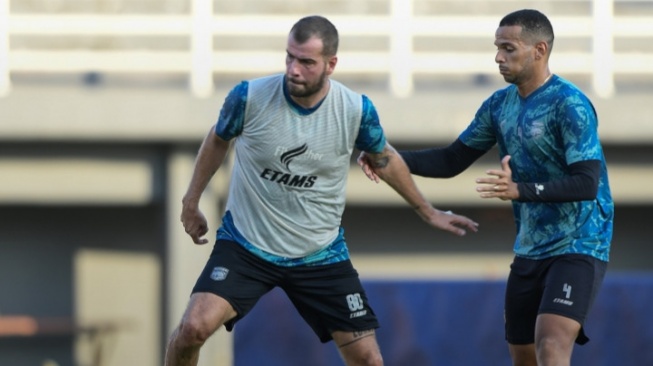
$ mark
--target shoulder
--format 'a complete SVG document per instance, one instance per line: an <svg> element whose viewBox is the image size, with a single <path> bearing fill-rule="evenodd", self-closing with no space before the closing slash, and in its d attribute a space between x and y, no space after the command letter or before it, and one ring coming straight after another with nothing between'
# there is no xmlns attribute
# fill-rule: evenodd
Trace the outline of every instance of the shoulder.
<svg viewBox="0 0 653 366"><path fill-rule="evenodd" d="M549 96L552 98L556 99L560 102L575 104L581 103L586 104L591 104L589 97L576 85L570 81L561 77L554 75L554 79L551 86Z"/></svg>
<svg viewBox="0 0 653 366"><path fill-rule="evenodd" d="M281 86L283 82L284 76L283 74L276 74L253 79L246 81L249 85L252 90L256 91L261 89L265 90L270 87L277 85Z"/></svg>
<svg viewBox="0 0 653 366"><path fill-rule="evenodd" d="M330 91L334 94L340 98L347 99L354 102L362 103L363 95L353 90L344 84L336 80L330 79Z"/></svg>
<svg viewBox="0 0 653 366"><path fill-rule="evenodd" d="M511 84L495 91L486 99L485 104L490 105L502 104L506 99L518 97L518 90L516 86Z"/></svg>

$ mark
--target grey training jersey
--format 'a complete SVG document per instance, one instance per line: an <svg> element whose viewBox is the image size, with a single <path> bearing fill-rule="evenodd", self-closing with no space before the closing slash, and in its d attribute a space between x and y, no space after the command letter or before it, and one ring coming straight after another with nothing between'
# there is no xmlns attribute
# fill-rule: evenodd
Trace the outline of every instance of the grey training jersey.
<svg viewBox="0 0 653 366"><path fill-rule="evenodd" d="M317 108L307 110L293 104L285 94L284 76L280 74L244 82L232 90L225 103L216 130L216 134L227 140L234 138L235 164L233 168L225 217L221 230L229 232L232 238L247 247L251 245L264 253L285 258L301 258L317 252L330 245L339 236L341 220L345 205L345 189L352 151L355 145L363 150L379 152L386 143L375 111L369 100L331 79L329 93ZM367 124L362 134L361 122L366 120L363 106L368 102L375 123Z"/></svg>

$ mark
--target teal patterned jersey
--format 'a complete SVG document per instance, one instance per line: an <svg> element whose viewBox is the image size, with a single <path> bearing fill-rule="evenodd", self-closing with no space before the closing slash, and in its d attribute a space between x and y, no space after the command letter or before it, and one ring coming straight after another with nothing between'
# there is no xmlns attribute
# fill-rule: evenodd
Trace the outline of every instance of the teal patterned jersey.
<svg viewBox="0 0 653 366"><path fill-rule="evenodd" d="M470 125L460 136L460 140L468 146L485 152L497 144L500 158L511 155L510 165L513 181L537 184L556 180L567 176L569 165L580 161L597 160L602 163L597 197L590 201L562 202L512 202L517 232L514 248L516 255L533 259L541 259L556 255L572 253L589 255L608 262L613 229L614 206L610 190L605 160L597 129L598 125L595 109L589 100L575 85L564 79L554 75L548 82L525 98L520 96L514 84L494 93L482 104Z"/></svg>

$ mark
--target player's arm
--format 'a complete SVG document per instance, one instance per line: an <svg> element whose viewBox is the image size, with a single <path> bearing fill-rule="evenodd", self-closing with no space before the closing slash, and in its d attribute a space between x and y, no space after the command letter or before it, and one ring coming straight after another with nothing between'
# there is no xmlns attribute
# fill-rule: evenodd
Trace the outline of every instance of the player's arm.
<svg viewBox="0 0 653 366"><path fill-rule="evenodd" d="M512 171L509 164L510 156L503 157L501 170L487 170L488 177L477 179L477 191L481 193L481 198L499 198L503 200L516 200L522 202L566 202L592 200L596 198L601 167L600 160L590 160L577 162L568 166L568 175L563 178L545 182L513 182L512 177Z"/></svg>
<svg viewBox="0 0 653 366"><path fill-rule="evenodd" d="M466 229L476 232L478 224L468 218L435 209L426 199L419 190L411 176L410 172L403 159L391 145L387 143L380 153L368 153L369 162L379 177L389 185L409 203L416 211L421 218L432 226L461 236L466 234Z"/></svg>
<svg viewBox="0 0 653 366"><path fill-rule="evenodd" d="M222 164L227 154L229 147L229 142L224 140L217 135L213 127L207 135L202 143L197 155L193 172L188 188L182 200L182 209L181 220L184 226L185 230L191 237L194 243L199 244L204 244L209 241L203 237L208 231L208 225L206 220L199 208L199 202L202 194L213 176Z"/></svg>
<svg viewBox="0 0 653 366"><path fill-rule="evenodd" d="M568 166L569 175L564 178L547 182L517 183L519 195L518 201L527 202L567 202L576 201L593 200L597 197L601 165L600 160L587 160L572 164Z"/></svg>
<svg viewBox="0 0 653 366"><path fill-rule="evenodd" d="M420 150L406 151L399 151L399 153L407 164L411 173L419 176L437 178L448 178L456 176L465 170L480 157L486 153L486 151L474 149L464 144L460 139L457 139L448 146L443 148L432 148Z"/></svg>
<svg viewBox="0 0 653 366"><path fill-rule="evenodd" d="M242 133L244 122L244 114L248 92L248 82L242 82L231 90L225 99L217 122L204 139L196 158L194 169L188 189L182 200L182 209L181 220L186 231L196 244L204 244L209 241L203 237L208 231L208 225L206 219L199 208L199 201L204 190L215 173L222 164L227 154L231 139Z"/></svg>
<svg viewBox="0 0 653 366"><path fill-rule="evenodd" d="M464 144L460 139L457 139L448 146L443 148L433 148L418 150L402 150L398 152L401 155L409 169L411 174L425 177L436 178L450 178L459 174L465 170L480 157L486 153L486 151L474 149ZM357 162L368 177L376 182L380 181L368 161L366 153L362 152L358 158Z"/></svg>

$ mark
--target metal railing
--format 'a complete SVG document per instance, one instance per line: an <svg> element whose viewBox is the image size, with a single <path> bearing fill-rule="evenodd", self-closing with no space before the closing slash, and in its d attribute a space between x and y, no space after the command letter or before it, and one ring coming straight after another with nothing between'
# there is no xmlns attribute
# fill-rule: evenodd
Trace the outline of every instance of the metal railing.
<svg viewBox="0 0 653 366"><path fill-rule="evenodd" d="M221 73L263 73L279 71L285 56L284 50L220 49L215 46L215 36L221 39L251 36L286 36L289 28L300 16L263 14L251 15L217 14L213 0L190 0L189 14L148 14L144 15L122 14L10 13L10 0L0 0L0 95L7 95L11 89L11 74L16 73L134 73L143 74L172 73L189 75L191 93L199 97L211 96L214 86L213 75ZM380 15L336 15L328 17L337 25L342 37L381 38L387 40L385 49L366 51L340 51L339 73L381 75L388 76L390 90L395 96L404 97L412 94L416 75L497 74L492 47L485 52L434 50L421 51L415 48L415 39L491 39L501 17L484 15L419 15L414 8L416 0L389 0L388 13ZM639 40L648 44L653 37L653 12L649 15L617 15L614 10L615 3L627 0L582 0L591 4L589 14L552 17L557 38L585 38L591 46L575 51L556 51L550 63L556 72L586 75L590 77L594 91L599 97L610 97L614 92L615 75L653 74L653 49L615 52L615 40L622 38ZM63 36L106 37L182 37L188 42L188 48L172 50L140 49L61 49L15 48L11 46L11 37L34 36L46 39Z"/></svg>

